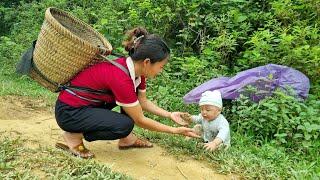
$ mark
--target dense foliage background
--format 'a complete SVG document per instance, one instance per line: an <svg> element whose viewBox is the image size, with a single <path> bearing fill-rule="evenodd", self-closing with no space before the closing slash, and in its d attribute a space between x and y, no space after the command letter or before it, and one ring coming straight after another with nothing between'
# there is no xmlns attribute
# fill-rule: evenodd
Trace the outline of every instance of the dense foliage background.
<svg viewBox="0 0 320 180"><path fill-rule="evenodd" d="M210 79L224 75L231 76L243 70L271 63L289 66L302 72L309 77L311 84L310 96L307 100L302 102L281 92L258 103L251 102L244 97L234 102L225 102L225 114L232 127L233 148L231 152L212 155L201 152L208 160L221 164L221 172L227 172L237 173L249 178L265 177L270 178L283 177L320 177L319 143L320 129L320 35L319 31L320 19L320 2L316 0L224 0L220 1L208 0L124 0L120 1L110 0L23 0L19 1L4 0L0 1L0 50L2 95L11 94L43 96L50 93L37 85L26 76L21 77L15 74L15 66L21 54L37 37L43 21L46 8L53 6L68 11L88 23L105 36L112 44L117 52L124 53L121 43L125 31L137 26L143 26L150 32L158 34L164 38L172 48L173 52L170 62L160 77L148 83L148 96L163 108L198 113L197 106L186 106L182 104L182 96L193 88ZM182 146L183 152L193 154L195 150L190 143L186 143L171 137L167 137L169 142L159 142L168 146ZM151 133L145 135L156 140L158 136ZM168 124L172 123L162 119L157 119ZM239 158L239 154L245 156L245 159ZM182 143L177 145L177 141Z"/></svg>

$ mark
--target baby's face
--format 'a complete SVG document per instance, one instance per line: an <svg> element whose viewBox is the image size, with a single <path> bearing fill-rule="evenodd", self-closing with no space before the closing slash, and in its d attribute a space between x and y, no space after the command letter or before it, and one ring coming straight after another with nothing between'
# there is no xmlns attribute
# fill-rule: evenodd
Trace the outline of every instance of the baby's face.
<svg viewBox="0 0 320 180"><path fill-rule="evenodd" d="M211 105L202 105L200 106L201 114L205 120L210 121L214 119L221 113L221 109L219 107Z"/></svg>

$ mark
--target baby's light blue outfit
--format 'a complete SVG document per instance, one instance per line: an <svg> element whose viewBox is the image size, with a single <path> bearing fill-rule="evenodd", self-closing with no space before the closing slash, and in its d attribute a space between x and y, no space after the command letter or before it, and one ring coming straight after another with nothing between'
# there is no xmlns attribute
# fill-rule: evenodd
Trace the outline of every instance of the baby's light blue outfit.
<svg viewBox="0 0 320 180"><path fill-rule="evenodd" d="M218 115L219 116L215 119L211 121L204 120L204 119L201 114L197 115L193 115L192 117L192 121L198 124L201 124L203 129L203 138L205 142L209 142L213 141L216 137L220 138L223 142L223 144L229 147L230 145L230 130L228 121L225 118L222 114Z"/></svg>

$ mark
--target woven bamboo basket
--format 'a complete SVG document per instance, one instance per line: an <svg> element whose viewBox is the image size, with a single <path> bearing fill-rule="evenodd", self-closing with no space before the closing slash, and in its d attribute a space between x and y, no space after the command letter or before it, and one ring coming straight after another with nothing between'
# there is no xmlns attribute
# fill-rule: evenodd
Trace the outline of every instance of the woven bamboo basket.
<svg viewBox="0 0 320 180"><path fill-rule="evenodd" d="M45 18L38 37L33 56L34 67L31 71L30 75L32 78L43 86L54 92L58 90L58 86L59 84L63 85L73 78L75 75L88 66L100 61L100 59L96 57L100 54L106 55L111 53L112 47L110 43L99 33L87 24L68 13L56 8L48 8L45 13Z"/></svg>

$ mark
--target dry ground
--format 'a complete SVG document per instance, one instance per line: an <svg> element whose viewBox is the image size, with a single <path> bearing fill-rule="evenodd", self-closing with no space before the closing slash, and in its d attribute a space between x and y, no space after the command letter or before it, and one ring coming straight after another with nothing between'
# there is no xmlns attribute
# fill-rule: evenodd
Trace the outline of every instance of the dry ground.
<svg viewBox="0 0 320 180"><path fill-rule="evenodd" d="M86 146L96 154L95 160L101 163L106 164L111 166L113 170L126 174L137 179L199 179L232 179L232 177L218 174L211 168L209 164L197 161L187 157L180 160L167 154L165 150L155 144L155 148L142 149L118 150L116 141L98 141L89 143L85 142ZM28 139L27 145L33 148L37 148L40 146L54 147L55 141L61 141L61 131L57 125L54 117L53 108L48 108L42 100L37 100L24 97L12 96L7 96L5 97L0 97L0 132L12 132Z"/></svg>

